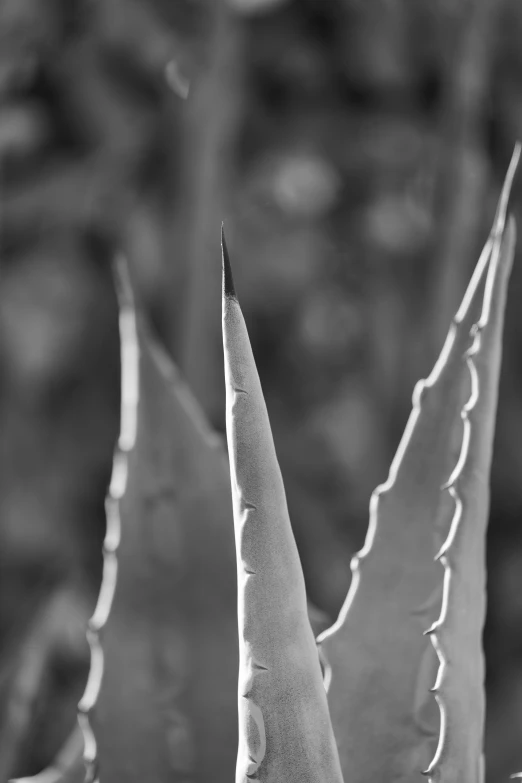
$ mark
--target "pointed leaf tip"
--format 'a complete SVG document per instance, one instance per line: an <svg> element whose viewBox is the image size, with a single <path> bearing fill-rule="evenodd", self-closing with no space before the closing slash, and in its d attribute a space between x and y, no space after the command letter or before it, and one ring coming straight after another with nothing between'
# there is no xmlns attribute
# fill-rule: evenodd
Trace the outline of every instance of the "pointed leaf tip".
<svg viewBox="0 0 522 783"><path fill-rule="evenodd" d="M223 294L227 297L237 299L234 284L227 245L224 232L224 226L222 222L221 231L222 259L223 271Z"/></svg>
<svg viewBox="0 0 522 783"><path fill-rule="evenodd" d="M223 325L226 395L226 421L238 570L238 621L240 656L238 687L239 738L236 771L236 783L275 783L280 780L289 783L343 783L339 759L330 719L318 652L308 617L304 578L288 512L283 483L273 440L267 411L244 319L237 301L227 293L227 248L223 241L224 282Z"/></svg>

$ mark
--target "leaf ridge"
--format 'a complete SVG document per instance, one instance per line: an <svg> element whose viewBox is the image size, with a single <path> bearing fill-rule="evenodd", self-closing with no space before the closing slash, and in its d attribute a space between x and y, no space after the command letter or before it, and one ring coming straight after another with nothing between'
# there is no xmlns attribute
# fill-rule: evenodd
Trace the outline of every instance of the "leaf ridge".
<svg viewBox="0 0 522 783"><path fill-rule="evenodd" d="M101 642L101 636L110 614L116 588L118 572L118 549L121 538L121 523L119 502L126 490L128 475L128 456L136 441L137 425L137 411L139 395L139 348L132 292L124 258L118 257L115 263L115 275L120 306L119 324L121 351L121 409L120 432L114 456L111 478L105 503L106 515L106 533L102 549L103 563L102 579L98 598L94 613L88 623L87 638L89 644L91 660L88 678L84 693L78 705L78 721L84 740L85 783L99 783L98 747L90 719L97 702L102 683L104 667L104 654Z"/></svg>
<svg viewBox="0 0 522 783"><path fill-rule="evenodd" d="M222 306L227 412L226 419L238 571L238 621L240 658L238 692L239 733L236 781L257 780L266 783L327 780L342 783L341 770L325 694L315 640L308 617L304 578L287 508L285 493L263 394L245 323L237 297L227 294L227 268L231 277L230 264L223 237L223 261L224 273ZM237 395L237 389L242 389L249 394Z"/></svg>
<svg viewBox="0 0 522 783"><path fill-rule="evenodd" d="M441 495L441 487L458 462L461 434L458 429L469 373L461 360L470 343L469 334L473 324L481 320L487 281L495 238L501 235L498 215L504 215L508 191L504 188L494 227L482 251L459 310L453 320L440 355L428 377L415 385L410 416L386 481L375 489L370 502L370 521L364 546L352 560L352 584L335 625L318 636L324 682L345 778L363 782L386 768L395 780L406 783L428 766L440 735L439 710L429 691L440 663L431 641L422 635L425 628L439 616L444 588L439 566L434 557L448 533L453 510L450 496ZM493 393L493 373L482 399L488 401ZM495 315L500 312L499 296L494 298ZM480 435L485 447L480 452L487 453L487 437ZM488 416L486 434L490 434L491 420ZM502 281L508 266L502 265Z"/></svg>
<svg viewBox="0 0 522 783"><path fill-rule="evenodd" d="M456 325L462 321L468 310L473 297L482 277L490 256L492 241L491 236L484 247L458 313L455 317L453 323L437 361L428 377L416 383L412 396L412 409L400 442L391 464L387 480L375 488L371 495L369 507L369 525L364 545L351 559L350 568L352 572L352 579L347 596L335 623L316 638L319 645L341 628L345 621L358 589L361 576L361 566L372 550L379 519L379 509L381 497L387 494L394 488L401 463L410 443L417 422L422 412L422 402L426 392L435 385L445 365L456 338L457 332Z"/></svg>
<svg viewBox="0 0 522 783"><path fill-rule="evenodd" d="M482 338L484 330L489 323L494 290L501 254L501 247L504 234L508 201L514 176L518 165L522 146L518 142L514 150L503 187L493 226L488 243L492 247L485 287L482 310L479 319L470 329L471 345L464 354L463 359L469 372L471 388L470 395L460 412L463 425L462 441L458 460L448 480L442 485L441 490L449 492L454 504L454 510L448 534L435 558L444 569L442 602L440 616L425 633L430 639L439 660L439 667L434 685L431 689L440 711L440 731L436 752L428 767L423 773L432 782L439 777L448 742L448 708L442 690L448 668L448 657L439 635L446 624L451 597L453 570L451 559L452 551L462 520L464 504L459 490L458 483L467 464L469 454L472 428L472 414L480 400L480 381L476 361L482 347ZM454 335L465 314L465 298L453 321L451 330Z"/></svg>

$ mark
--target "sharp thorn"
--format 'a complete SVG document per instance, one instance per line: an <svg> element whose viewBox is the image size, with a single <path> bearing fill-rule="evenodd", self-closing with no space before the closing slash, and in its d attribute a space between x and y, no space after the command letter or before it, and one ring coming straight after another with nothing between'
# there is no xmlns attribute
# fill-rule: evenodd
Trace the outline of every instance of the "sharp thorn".
<svg viewBox="0 0 522 783"><path fill-rule="evenodd" d="M221 231L222 259L223 275L223 293L225 297L237 299L230 263L229 255L224 232L224 226L222 222Z"/></svg>

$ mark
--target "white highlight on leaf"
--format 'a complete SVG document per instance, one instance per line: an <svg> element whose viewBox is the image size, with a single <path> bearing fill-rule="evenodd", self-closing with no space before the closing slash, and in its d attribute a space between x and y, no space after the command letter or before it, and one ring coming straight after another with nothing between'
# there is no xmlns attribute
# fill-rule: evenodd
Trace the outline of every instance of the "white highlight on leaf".
<svg viewBox="0 0 522 783"><path fill-rule="evenodd" d="M257 728L259 737L259 746L257 750L253 750L251 741L249 744L249 756L250 762L248 765L246 774L249 776L253 775L258 769L265 756L266 750L266 737L264 719L260 707L248 698L248 710L250 718L253 720Z"/></svg>
<svg viewBox="0 0 522 783"><path fill-rule="evenodd" d="M121 353L121 402L120 433L113 461L113 468L108 493L105 503L106 515L106 534L103 547L103 575L96 608L90 620L87 635L91 658L89 674L84 694L78 705L78 722L84 736L84 760L86 767L85 783L98 783L97 743L90 721L90 715L97 702L103 678L104 664L104 654L100 639L100 633L109 618L117 583L118 564L117 551L121 538L121 523L119 503L126 491L128 478L128 454L135 445L137 429L139 394L139 346L132 290L124 258L117 258L115 273L120 312L119 322Z"/></svg>
<svg viewBox="0 0 522 783"><path fill-rule="evenodd" d="M127 458L125 452L117 451L114 456L112 472L109 490L110 497L118 501L123 495L125 491L127 480Z"/></svg>
<svg viewBox="0 0 522 783"><path fill-rule="evenodd" d="M444 624L447 617L451 587L451 565L447 556L457 534L462 517L462 501L455 485L462 474L468 457L471 432L471 423L469 417L478 402L480 390L478 372L473 358L480 352L482 331L488 324L498 266L510 191L521 153L521 146L518 142L515 147L502 191L491 235L482 254L490 244L491 250L480 319L471 327L470 336L474 340L464 356L470 375L471 393L461 412L463 423L463 434L461 450L457 463L448 480L440 489L448 491L455 504L455 509L447 538L436 557L444 568L444 579L443 596L440 616L426 633L430 635L430 639L439 659L439 668L435 684L432 690L440 710L441 721L438 745L434 756L425 773L432 782L436 778L446 743L447 709L440 691L448 665L446 657L436 633ZM452 329L455 334L457 326L464 318L471 299L467 292L454 320ZM469 287L479 279L476 269Z"/></svg>
<svg viewBox="0 0 522 783"><path fill-rule="evenodd" d="M105 552L116 552L121 540L121 525L119 513L119 506L118 501L114 496L108 495L105 500L106 524L106 533L104 541L104 548Z"/></svg>
<svg viewBox="0 0 522 783"><path fill-rule="evenodd" d="M168 85L176 95L184 100L188 98L190 90L190 83L187 77L181 71L179 63L174 59L167 63L165 70L165 77Z"/></svg>
<svg viewBox="0 0 522 783"><path fill-rule="evenodd" d="M401 440L391 465L387 482L376 487L371 496L369 509L370 515L368 529L364 545L361 550L354 555L351 561L352 579L348 593L337 620L331 627L318 636L316 643L320 644L336 632L344 623L357 592L360 580L360 569L362 561L366 558L372 548L378 524L378 513L380 497L393 488L403 459L412 437L421 412L422 397L426 389L433 387L439 378L451 352L456 336L456 326L465 316L482 277L489 259L492 243L491 237L486 244L482 252L460 308L451 327L439 357L427 379L419 381L415 386L412 397L412 409ZM330 681L327 686L327 693L329 687Z"/></svg>
<svg viewBox="0 0 522 783"><path fill-rule="evenodd" d="M88 713L93 707L97 698L103 676L104 662L103 651L99 640L97 631L93 631L89 628L87 631L87 640L90 646L91 662L87 683L84 694L78 706L78 710L82 713Z"/></svg>
<svg viewBox="0 0 522 783"><path fill-rule="evenodd" d="M119 323L120 329L121 351L121 417L120 434L118 444L122 452L130 450L133 446L136 438L137 418L136 414L139 394L139 352L136 328L135 313L128 304L122 310Z"/></svg>
<svg viewBox="0 0 522 783"><path fill-rule="evenodd" d="M93 615L88 624L92 630L98 631L105 625L109 615L116 587L118 566L117 558L115 552L106 552L104 559L102 581L97 604Z"/></svg>
<svg viewBox="0 0 522 783"><path fill-rule="evenodd" d="M442 604L440 617L426 633L430 635L430 639L439 659L439 667L435 684L432 690L440 711L440 729L438 745L433 759L425 773L432 780L444 748L447 728L446 708L438 692L446 672L447 662L435 632L445 620L451 583L451 571L449 563L445 555L454 540L462 514L462 502L454 486L466 462L470 436L469 414L477 402L479 392L477 371L472 357L480 350L480 333L488 322L510 192L521 152L521 144L516 144L502 191L492 231L482 251L461 304L453 321L439 357L428 378L417 383L412 396L412 410L397 451L391 465L387 481L375 488L370 500L370 519L364 546L351 560L352 579L348 593L337 620L331 627L318 636L317 641L319 645L341 628L352 605L360 583L362 563L372 549L377 529L380 496L392 489L421 412L422 397L426 389L434 386L440 376L455 342L458 326L466 316L487 267L487 275L481 316L470 332L474 342L465 356L470 375L472 389L470 397L461 413L464 425L462 446L458 462L445 486L455 502L455 510L449 534L436 557L444 568ZM324 671L324 683L327 693L331 685L332 673L329 665Z"/></svg>
<svg viewBox="0 0 522 783"><path fill-rule="evenodd" d="M84 737L84 759L87 764L95 763L96 755L97 750L96 741L88 720L87 716L80 714L78 717L78 721Z"/></svg>

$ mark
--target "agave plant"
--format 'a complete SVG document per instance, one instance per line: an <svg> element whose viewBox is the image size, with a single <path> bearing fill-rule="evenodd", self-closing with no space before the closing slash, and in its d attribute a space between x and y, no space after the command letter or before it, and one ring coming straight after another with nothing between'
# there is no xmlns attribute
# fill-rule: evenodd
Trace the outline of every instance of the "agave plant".
<svg viewBox="0 0 522 783"><path fill-rule="evenodd" d="M509 192L521 151L516 145L492 229L433 371L414 388L412 411L386 481L371 495L369 531L363 549L353 558L351 587L335 625L315 636L264 399L241 309L235 291L226 243L223 236L223 330L230 485L225 451L202 417L182 380L152 339L135 304L123 263L117 267L122 355L121 429L108 496L103 578L98 604L88 628L92 668L78 714L84 742L74 733L53 766L32 781L80 781L84 775L81 746L89 780L119 781L231 781L237 738L236 710L240 713L236 781L268 783L364 783L369 780L419 781L421 773L446 783L479 783L483 780L484 664L481 639L485 613L485 540L489 503L489 484L506 292L515 243L514 220L506 220ZM233 570L232 512L237 562L237 627ZM238 630L239 634L239 683L236 696Z"/></svg>

